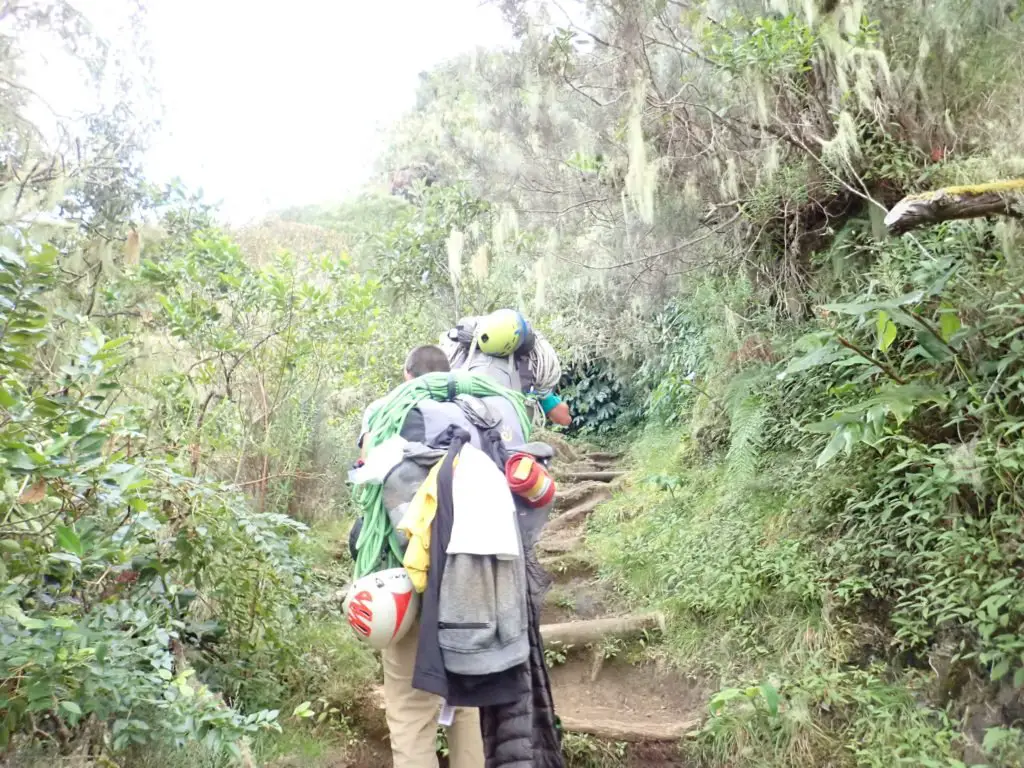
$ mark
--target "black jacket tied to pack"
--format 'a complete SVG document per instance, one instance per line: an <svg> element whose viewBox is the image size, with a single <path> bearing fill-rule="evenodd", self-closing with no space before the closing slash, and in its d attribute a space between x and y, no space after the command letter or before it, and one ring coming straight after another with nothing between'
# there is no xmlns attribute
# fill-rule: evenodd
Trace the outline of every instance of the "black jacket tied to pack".
<svg viewBox="0 0 1024 768"><path fill-rule="evenodd" d="M556 728L552 694L539 631L539 607L547 581L533 554L532 542L523 537L526 566L526 601L528 620L529 655L526 661L501 672L485 675L459 675L447 671L438 635L441 588L454 515L452 488L454 459L469 440L468 432L453 426L433 446L448 448L437 478L438 491L437 508L431 531L431 564L422 603L417 655L412 687L439 695L452 706L479 707L487 768L564 768L559 734ZM492 429L484 433L483 451L503 470L508 455L496 429Z"/></svg>

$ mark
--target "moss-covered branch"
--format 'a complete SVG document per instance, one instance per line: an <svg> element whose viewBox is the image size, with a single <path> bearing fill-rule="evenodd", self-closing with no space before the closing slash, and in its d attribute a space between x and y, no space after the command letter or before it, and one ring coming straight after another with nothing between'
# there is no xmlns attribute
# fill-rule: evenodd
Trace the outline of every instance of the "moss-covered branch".
<svg viewBox="0 0 1024 768"><path fill-rule="evenodd" d="M975 218L996 214L1017 217L1024 216L1024 178L974 185L950 187L905 197L885 216L885 224L890 234L899 235L914 229L949 220Z"/></svg>

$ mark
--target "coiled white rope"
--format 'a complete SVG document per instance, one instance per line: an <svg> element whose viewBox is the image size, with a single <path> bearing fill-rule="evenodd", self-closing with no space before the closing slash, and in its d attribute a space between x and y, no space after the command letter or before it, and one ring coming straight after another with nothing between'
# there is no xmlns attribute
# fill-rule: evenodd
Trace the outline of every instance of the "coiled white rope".
<svg viewBox="0 0 1024 768"><path fill-rule="evenodd" d="M543 335L535 329L535 343L528 359L530 368L535 378L535 386L539 394L543 397L555 391L562 376L562 372L559 360L553 348Z"/></svg>

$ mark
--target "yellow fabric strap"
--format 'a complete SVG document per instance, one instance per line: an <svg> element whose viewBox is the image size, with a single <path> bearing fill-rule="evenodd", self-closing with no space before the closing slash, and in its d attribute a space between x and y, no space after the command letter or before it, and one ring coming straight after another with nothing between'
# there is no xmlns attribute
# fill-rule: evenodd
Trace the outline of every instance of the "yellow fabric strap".
<svg viewBox="0 0 1024 768"><path fill-rule="evenodd" d="M402 564L406 569L416 591L421 593L426 589L430 558L429 554L432 524L437 512L437 478L442 462L438 461L431 469L426 478L418 489L397 528L410 539L404 555ZM453 461L453 468L458 462L458 455Z"/></svg>

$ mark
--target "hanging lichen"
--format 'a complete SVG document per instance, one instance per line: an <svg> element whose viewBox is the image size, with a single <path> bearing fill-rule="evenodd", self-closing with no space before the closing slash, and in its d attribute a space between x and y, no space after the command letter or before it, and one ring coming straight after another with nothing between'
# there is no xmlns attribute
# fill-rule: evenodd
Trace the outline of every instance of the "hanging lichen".
<svg viewBox="0 0 1024 768"><path fill-rule="evenodd" d="M506 251L508 242L516 237L519 230L518 217L514 208L506 204L494 220L491 239L493 247L499 255Z"/></svg>
<svg viewBox="0 0 1024 768"><path fill-rule="evenodd" d="M638 75L634 85L630 112L627 121L628 166L625 182L625 191L635 210L646 224L654 223L654 195L657 182L657 165L649 162L643 130L642 120L646 89L646 80Z"/></svg>
<svg viewBox="0 0 1024 768"><path fill-rule="evenodd" d="M760 170L763 175L763 180L770 180L779 169L781 161L779 147L777 143L771 143L768 147L763 157L763 163Z"/></svg>
<svg viewBox="0 0 1024 768"><path fill-rule="evenodd" d="M758 120L764 123L770 122L770 113L768 105L768 101L767 90L763 81L752 73L751 76L753 80L753 88Z"/></svg>
<svg viewBox="0 0 1024 768"><path fill-rule="evenodd" d="M453 229L447 239L448 270L452 287L457 290L460 282L462 265L462 253L465 239L463 233L457 229Z"/></svg>
<svg viewBox="0 0 1024 768"><path fill-rule="evenodd" d="M483 243L476 250L470 262L471 272L475 279L479 281L483 281L487 279L489 268L489 249L487 244Z"/></svg>
<svg viewBox="0 0 1024 768"><path fill-rule="evenodd" d="M683 189L683 196L684 202L688 205L695 205L701 202L701 197L699 188L697 184L695 176L691 174L686 177Z"/></svg>
<svg viewBox="0 0 1024 768"><path fill-rule="evenodd" d="M539 311L546 305L547 271L544 258L536 260L533 268L535 284L534 310Z"/></svg>
<svg viewBox="0 0 1024 768"><path fill-rule="evenodd" d="M860 153L857 131L857 125L854 117L848 112L844 111L839 113L836 123L836 131L832 140L822 142L822 158L830 164L835 166L852 164L852 162Z"/></svg>

